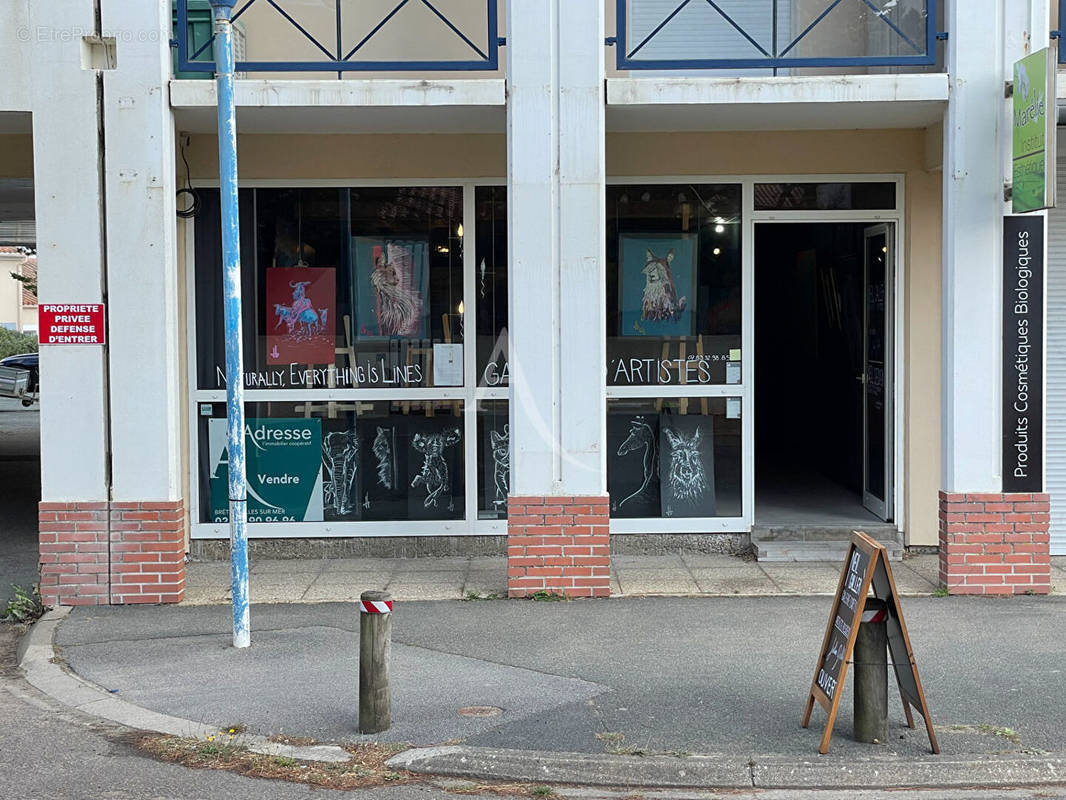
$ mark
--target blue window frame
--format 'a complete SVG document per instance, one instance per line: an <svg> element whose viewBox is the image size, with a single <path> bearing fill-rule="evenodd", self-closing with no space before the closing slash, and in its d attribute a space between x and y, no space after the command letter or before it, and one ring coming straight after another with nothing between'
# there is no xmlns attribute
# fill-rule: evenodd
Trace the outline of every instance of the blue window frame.
<svg viewBox="0 0 1066 800"><path fill-rule="evenodd" d="M287 0L244 0L233 14L233 21L238 22L243 14L254 4L271 7L292 26L294 35L300 36L322 53L323 59L312 61L237 61L237 72L325 72L374 71L465 71L483 70L494 71L500 66L497 0L486 0L487 39L484 47L476 43L430 0L397 0L396 5L366 34L352 46L345 45L342 0L332 0L335 12L334 37L333 42L323 42L286 10ZM444 60L362 60L357 57L367 44L407 6L425 8L438 19L443 29L451 32L471 52L468 59ZM212 37L191 52L188 32L189 0L176 0L177 17L176 32L178 72L214 72L214 64L211 58Z"/></svg>
<svg viewBox="0 0 1066 800"><path fill-rule="evenodd" d="M794 0L764 0L758 5L752 0L658 0L663 11L661 22L634 35L631 13L640 3L647 7L656 0L617 0L617 35L607 41L617 47L617 66L620 70L763 69L826 67L927 66L936 64L936 41L947 36L937 32L938 0L921 0L919 13L925 18L919 21L920 33L915 34L913 22L904 26L898 18L898 3L881 0L858 0L859 10L868 15L875 28L889 37L898 53L884 55L800 56L801 45L811 45L811 31L824 35L826 22L845 0L825 0L825 8L803 26L786 31L795 15L793 11ZM668 39L671 24L688 27L691 40L691 25L698 11L705 23L708 18L735 43L732 47L721 49L734 52L715 53L712 48L705 56L691 57L686 53L666 54L663 47L655 47L656 39ZM735 55L737 50L744 51L744 56Z"/></svg>

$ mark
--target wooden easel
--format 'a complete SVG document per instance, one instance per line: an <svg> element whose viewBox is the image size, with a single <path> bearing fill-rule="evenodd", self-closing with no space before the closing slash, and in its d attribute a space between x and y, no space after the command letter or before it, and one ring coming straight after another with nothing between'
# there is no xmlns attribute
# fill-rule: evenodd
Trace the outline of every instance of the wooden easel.
<svg viewBox="0 0 1066 800"><path fill-rule="evenodd" d="M685 366L687 358L687 349L688 343L687 338L682 337L678 343L678 381L680 385L687 385L687 376ZM701 361L704 354L703 335L696 335L696 355ZM681 397L679 405L679 415L688 415L689 398ZM662 347L661 362L666 362L670 360L670 342L664 342ZM700 413L705 416L709 414L709 398L700 398ZM656 412L662 412L663 399L659 397L656 401Z"/></svg>
<svg viewBox="0 0 1066 800"><path fill-rule="evenodd" d="M940 752L910 642L890 564L884 546L861 532L853 532L829 618L808 696L802 726L808 728L815 700L826 710L828 716L819 751L822 755L827 752L858 629L871 587L876 598L885 601L888 616L888 644L908 726L915 727L911 706L918 710L924 720L933 754Z"/></svg>
<svg viewBox="0 0 1066 800"><path fill-rule="evenodd" d="M327 418L336 419L338 411L354 411L358 417L363 405L359 402L349 403L331 400L324 403L317 403L313 401L308 401L295 409L298 413L302 411L305 418L310 418L312 414L325 408ZM335 355L346 356L352 376L352 388L358 388L356 356L351 333L351 318L348 314L343 316L343 324L345 335L345 347L335 347ZM335 372L329 375L328 388L336 388L336 379ZM309 390L313 388L313 381L308 380L306 386Z"/></svg>

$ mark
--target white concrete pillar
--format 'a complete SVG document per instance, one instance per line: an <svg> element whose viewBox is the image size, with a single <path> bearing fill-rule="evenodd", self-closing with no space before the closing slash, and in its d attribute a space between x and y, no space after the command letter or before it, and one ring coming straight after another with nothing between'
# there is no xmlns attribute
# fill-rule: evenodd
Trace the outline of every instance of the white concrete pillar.
<svg viewBox="0 0 1066 800"><path fill-rule="evenodd" d="M103 301L103 247L101 191L101 154L98 138L98 73L83 66L83 35L94 32L96 25L93 0L37 0L30 4L30 21L35 202L39 274L39 298L42 303L98 303ZM100 502L108 499L106 372L103 347L96 345L55 345L41 347L41 441L42 499L47 502Z"/></svg>
<svg viewBox="0 0 1066 800"><path fill-rule="evenodd" d="M181 396L178 303L179 282L176 257L175 170L175 138L173 114L169 104L171 3L167 0L101 0L102 28L116 37L116 68L104 73L103 105L105 158L107 279L110 326L110 395L113 466L111 498L117 501L179 500L182 485L180 467Z"/></svg>
<svg viewBox="0 0 1066 800"><path fill-rule="evenodd" d="M604 258L605 194L603 3L562 0L510 0L508 7L508 203L509 207L512 494L521 496L606 495L605 408Z"/></svg>
<svg viewBox="0 0 1066 800"><path fill-rule="evenodd" d="M1001 320L1003 215L1010 213L1010 203L1004 201L1004 184L1010 180L1011 114L1004 83L1012 79L1012 64L1031 50L1048 45L1048 8L1046 0L947 0L944 24L950 35L947 44L947 64L952 90L944 127L943 351L942 358L942 490L948 492L1001 492Z"/></svg>

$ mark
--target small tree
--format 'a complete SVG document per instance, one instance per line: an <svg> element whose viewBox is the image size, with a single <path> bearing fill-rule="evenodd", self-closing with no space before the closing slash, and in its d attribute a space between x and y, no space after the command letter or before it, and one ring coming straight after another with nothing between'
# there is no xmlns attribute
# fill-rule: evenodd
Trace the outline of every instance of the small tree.
<svg viewBox="0 0 1066 800"><path fill-rule="evenodd" d="M36 299L37 296L38 286L36 278L31 278L16 272L10 272L10 276L15 280L21 283L25 289L29 291Z"/></svg>
<svg viewBox="0 0 1066 800"><path fill-rule="evenodd" d="M0 358L18 354L38 351L38 340L36 335L9 330L5 328L0 328Z"/></svg>

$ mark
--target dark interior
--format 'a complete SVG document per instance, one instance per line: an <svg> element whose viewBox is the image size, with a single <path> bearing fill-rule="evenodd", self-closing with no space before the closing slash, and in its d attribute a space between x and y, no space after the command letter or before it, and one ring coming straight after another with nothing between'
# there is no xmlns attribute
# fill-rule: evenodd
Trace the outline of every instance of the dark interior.
<svg viewBox="0 0 1066 800"><path fill-rule="evenodd" d="M755 314L756 496L792 485L808 485L818 477L820 486L830 483L854 496L855 503L862 503L862 383L857 378L862 374L863 278L863 223L756 224L755 228Z"/></svg>

